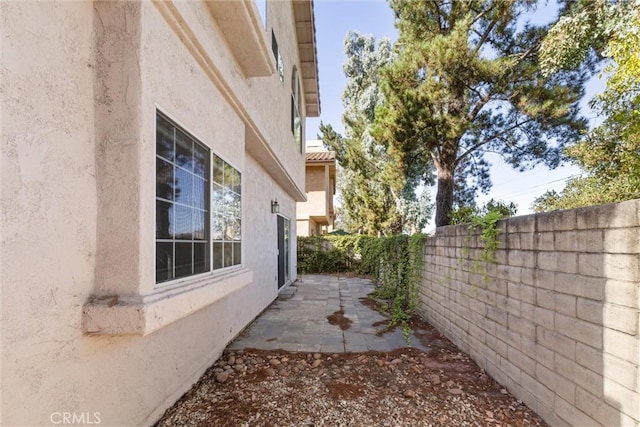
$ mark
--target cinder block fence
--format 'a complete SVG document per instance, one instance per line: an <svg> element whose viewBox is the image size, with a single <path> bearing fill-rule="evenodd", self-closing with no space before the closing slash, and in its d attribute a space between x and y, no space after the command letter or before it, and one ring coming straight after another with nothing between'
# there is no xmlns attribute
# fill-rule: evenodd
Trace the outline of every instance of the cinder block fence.
<svg viewBox="0 0 640 427"><path fill-rule="evenodd" d="M489 374L553 426L640 426L640 334L640 199L623 203L512 218L499 222L499 248L495 253L495 263L480 262L483 245L478 230L470 230L467 225L442 227L426 240L420 311L429 321L467 353Z"/></svg>

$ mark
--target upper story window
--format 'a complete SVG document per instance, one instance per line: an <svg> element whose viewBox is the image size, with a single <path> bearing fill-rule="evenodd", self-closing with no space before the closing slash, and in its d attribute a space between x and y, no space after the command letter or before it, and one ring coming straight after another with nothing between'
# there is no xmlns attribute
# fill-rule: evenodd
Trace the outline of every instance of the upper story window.
<svg viewBox="0 0 640 427"><path fill-rule="evenodd" d="M303 152L302 131L302 124L300 112L300 90L299 75L296 66L294 66L292 74L291 91L291 128L295 142L299 145L301 152Z"/></svg>
<svg viewBox="0 0 640 427"><path fill-rule="evenodd" d="M272 49L276 63L276 68L281 82L284 82L284 65L282 57L280 53L278 45L277 40L272 29Z"/></svg>
<svg viewBox="0 0 640 427"><path fill-rule="evenodd" d="M156 284L240 264L241 260L241 177L239 172L162 114L157 112L156 119Z"/></svg>
<svg viewBox="0 0 640 427"><path fill-rule="evenodd" d="M267 27L267 0L256 0L256 2L257 8L262 18L263 27L266 29Z"/></svg>

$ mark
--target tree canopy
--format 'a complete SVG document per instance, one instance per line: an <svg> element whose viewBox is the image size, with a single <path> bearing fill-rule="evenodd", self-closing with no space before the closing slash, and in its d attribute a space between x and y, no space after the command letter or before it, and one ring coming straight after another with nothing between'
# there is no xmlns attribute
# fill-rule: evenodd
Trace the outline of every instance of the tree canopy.
<svg viewBox="0 0 640 427"><path fill-rule="evenodd" d="M586 176L570 180L562 192L551 191L536 199L534 206L535 211L544 211L579 207L626 200L640 197L640 7L633 2L625 1L614 3L599 0L590 2L579 2L553 28L544 42L542 50L546 73L552 73L578 66L587 61L591 46L603 46L600 53L608 60L602 74L607 77L605 91L591 101L592 108L603 119L602 123L590 131L586 136L566 150L567 155L586 172ZM577 38L572 47L555 48L566 38Z"/></svg>
<svg viewBox="0 0 640 427"><path fill-rule="evenodd" d="M341 210L343 226L350 231L373 235L380 233L388 235L405 231L420 231L431 214L432 205L429 201L427 191L416 197L416 188L421 180L414 178L408 179L394 166L385 146L379 143L370 132L375 119L377 108L384 102L379 86L380 70L390 62L393 54L390 40L382 39L377 44L373 36L349 32L343 42L347 59L343 68L348 81L343 93L344 111L342 117L345 130L344 136L337 133L331 125L321 124L319 136L328 147L335 151L340 170L339 186L342 206Z"/></svg>
<svg viewBox="0 0 640 427"><path fill-rule="evenodd" d="M577 139L587 123L579 117L578 102L583 92L583 84L588 74L585 68L561 70L551 75L543 75L540 66L539 47L548 29L522 22L519 18L534 6L535 0L456 1L390 0L399 34L391 61L382 71L381 87L385 102L377 105L372 135L384 144L396 170L401 170L407 181L430 179L434 166L437 174L436 226L449 224L454 203L479 191L487 191L490 186L486 153L498 153L515 168L523 170L542 161L552 168L560 163L562 151L566 144Z"/></svg>

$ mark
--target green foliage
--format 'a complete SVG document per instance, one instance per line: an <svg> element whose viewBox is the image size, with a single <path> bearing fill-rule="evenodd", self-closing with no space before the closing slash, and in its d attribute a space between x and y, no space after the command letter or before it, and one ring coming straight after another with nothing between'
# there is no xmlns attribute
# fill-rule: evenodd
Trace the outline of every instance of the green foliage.
<svg viewBox="0 0 640 427"><path fill-rule="evenodd" d="M321 124L319 138L323 140L324 144L334 151L340 168L338 184L342 207L341 214L342 225L349 231L371 235L389 235L404 232L414 232L423 228L431 213L432 205L428 199L428 192L423 192L422 197L418 198L414 192L420 180L407 180L393 164L386 147L380 144L371 134L371 126L375 119L376 109L383 101L379 85L379 70L391 61L392 54L391 43L385 38L376 43L375 37L349 32L345 39L346 60L344 67L347 83L343 95L344 111L342 117L346 135L340 135L329 125Z"/></svg>
<svg viewBox="0 0 640 427"><path fill-rule="evenodd" d="M492 210L481 216L477 216L473 218L470 228L479 228L481 232L480 239L484 244L480 259L487 263L495 263L495 259L494 254L499 245L499 242L497 238L499 232L497 228L497 221L503 218L502 213L497 210Z"/></svg>
<svg viewBox="0 0 640 427"><path fill-rule="evenodd" d="M458 224L463 223L469 223L469 230L479 230L480 234L479 238L483 243L483 249L480 255L480 259L473 262L473 271L482 275L485 281L489 280L485 266L486 263L495 263L495 252L499 246L497 222L501 219L513 216L517 210L517 206L513 203L507 204L504 202L491 199L483 208L479 209L475 207L466 208L462 211L458 210L454 218L459 219ZM458 263L462 263L469 253L469 248L467 246L463 248L463 258L458 258Z"/></svg>
<svg viewBox="0 0 640 427"><path fill-rule="evenodd" d="M541 45L540 54L540 64L542 72L548 76L562 70L569 70L579 68L586 61L594 59L592 54L601 52L602 48L603 29L601 23L606 20L610 10L607 0L580 0L573 3L568 9L564 10L564 14L549 30Z"/></svg>
<svg viewBox="0 0 640 427"><path fill-rule="evenodd" d="M550 76L562 70L570 70L585 66L591 68L599 55L610 56L609 43L627 30L632 20L637 19L639 6L636 0L627 0L612 1L606 0L578 0L565 3L567 7L562 11L562 16L549 30L547 35L542 42L540 50L540 59L541 69L545 75Z"/></svg>
<svg viewBox="0 0 640 427"><path fill-rule="evenodd" d="M494 212L501 216L499 218L506 218L515 215L517 211L517 206L514 202L507 203L503 201L497 201L491 198L483 207L479 208L474 205L471 206L467 205L459 207L452 212L451 219L451 224L458 224L474 222L476 218L484 216Z"/></svg>
<svg viewBox="0 0 640 427"><path fill-rule="evenodd" d="M417 306L419 287L423 264L423 251L425 235L415 234L411 236L401 235L379 238L364 236L318 236L298 238L298 268L303 273L336 273L348 271L371 276L376 284L375 297L384 301L391 319L389 327L401 326L407 338L409 330L409 321Z"/></svg>
<svg viewBox="0 0 640 427"><path fill-rule="evenodd" d="M407 340L409 335L409 321L416 308L418 299L418 290L420 282L423 263L423 251L425 235L421 234L415 234L410 237L405 235L400 235L372 240L367 249L366 255L363 254L363 260L367 259L366 266L376 283L376 289L374 296L388 302L389 312L391 321L388 327L401 326Z"/></svg>
<svg viewBox="0 0 640 427"><path fill-rule="evenodd" d="M357 235L326 235L323 236L298 237L297 263L299 272L304 274L325 273L333 273L354 272L366 274L366 267L361 266L364 262L362 258L362 253L367 250L368 242L374 238Z"/></svg>
<svg viewBox="0 0 640 427"><path fill-rule="evenodd" d="M487 152L499 153L512 166L521 170L542 162L553 168L559 164L563 146L576 138L587 125L578 115L578 104L586 74L582 71L566 71L546 78L539 68L538 46L545 34L545 28L530 25L518 26L518 17L536 2L530 1L426 1L390 0L395 15L399 36L392 62L383 69L381 83L385 101L376 109L373 136L386 144L387 151L394 159L396 168L401 169L408 180L415 176L424 179L434 167L437 171L436 226L446 225L451 222L451 212L458 195L488 190L490 183L488 171L490 166L484 157Z"/></svg>
<svg viewBox="0 0 640 427"><path fill-rule="evenodd" d="M607 78L605 91L591 100L591 105L598 115L605 118L602 124L593 129L583 138L566 150L567 155L586 172L585 176L570 180L562 192L551 191L536 199L533 208L539 212L623 201L640 197L640 7L632 2L623 1L601 5L605 10L593 18L594 35L607 44L601 53L610 60L602 72ZM575 63L560 57L557 62L562 66L575 66ZM570 29L560 27L557 31L561 35ZM575 19L573 14L566 19Z"/></svg>

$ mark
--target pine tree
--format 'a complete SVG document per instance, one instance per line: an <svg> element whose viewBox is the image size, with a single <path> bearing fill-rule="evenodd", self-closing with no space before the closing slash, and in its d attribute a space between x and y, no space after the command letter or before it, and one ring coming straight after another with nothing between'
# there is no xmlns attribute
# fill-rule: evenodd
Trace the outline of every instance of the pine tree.
<svg viewBox="0 0 640 427"><path fill-rule="evenodd" d="M539 64L539 47L547 28L528 24L518 25L519 17L534 6L535 1L479 0L460 1L390 0L399 34L393 61L383 72L382 87L386 102L377 109L374 135L386 143L389 153L403 169L407 177L422 176L431 164L437 170L436 226L449 225L456 196L469 196L469 191L486 190L490 187L489 165L484 156L488 152L499 154L516 169L523 170L541 162L553 168L560 164L562 149L567 143L576 139L586 127L585 121L579 117L578 105L587 73L585 69L562 71L551 76L542 75Z"/></svg>

